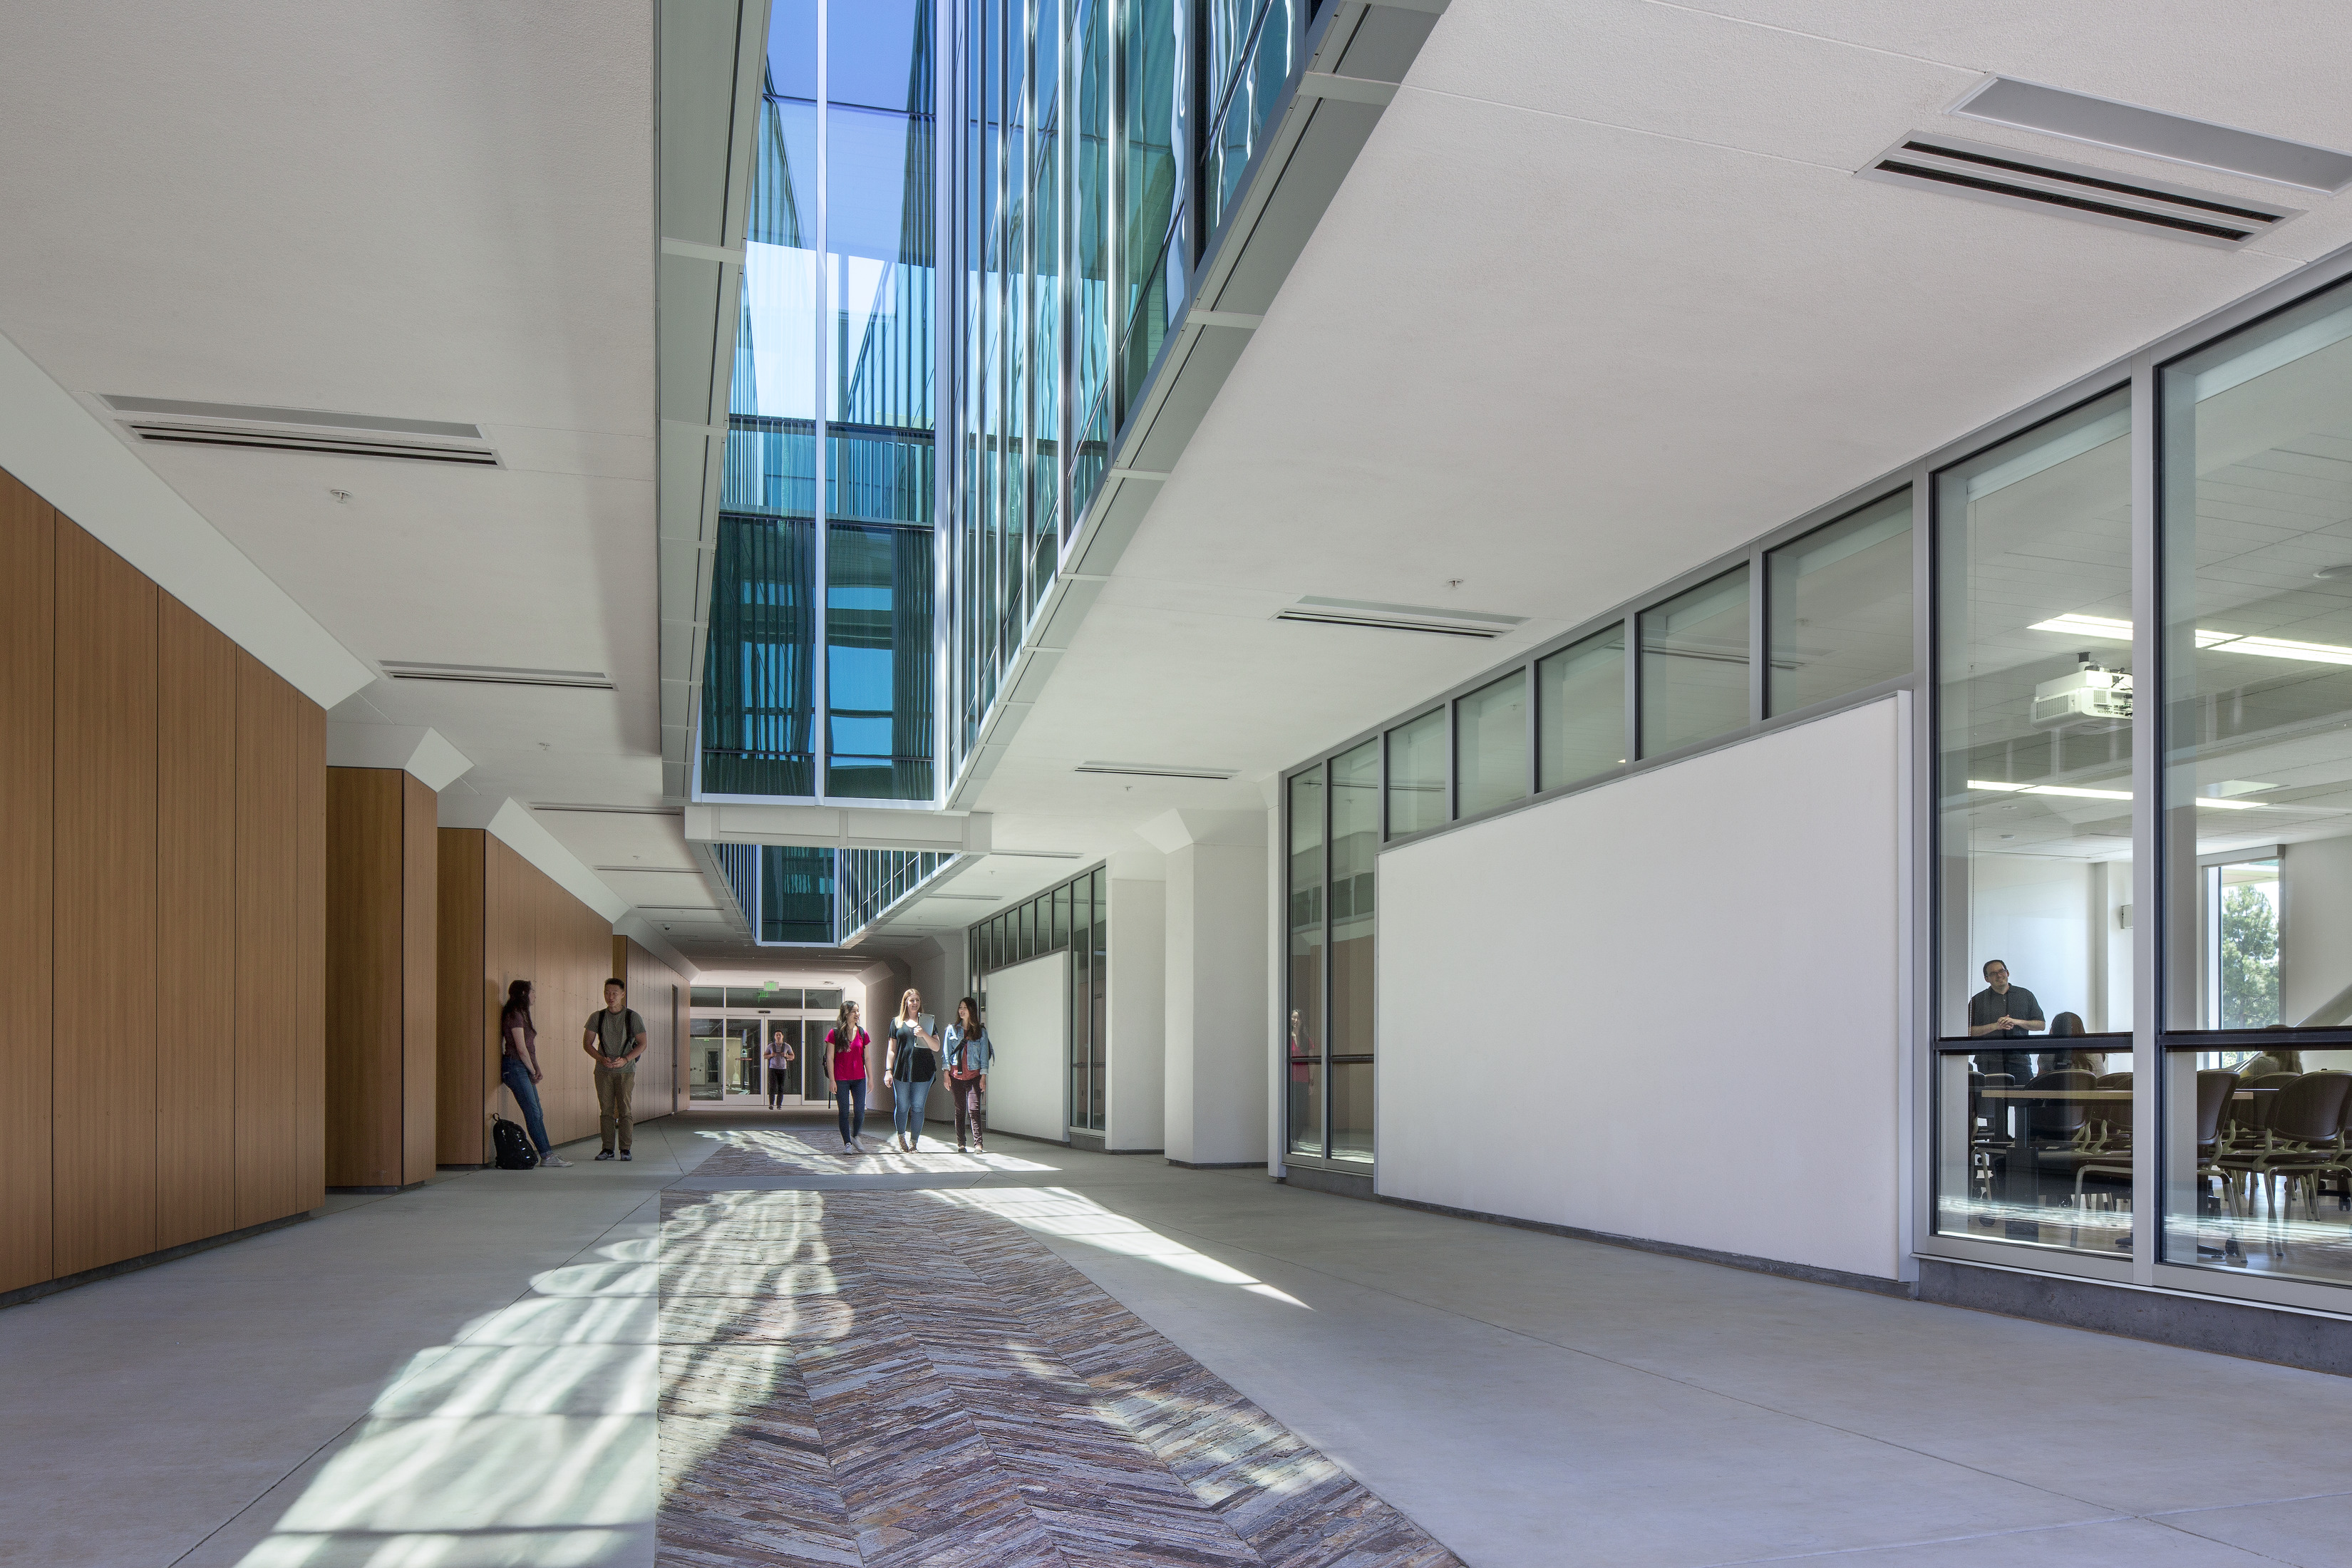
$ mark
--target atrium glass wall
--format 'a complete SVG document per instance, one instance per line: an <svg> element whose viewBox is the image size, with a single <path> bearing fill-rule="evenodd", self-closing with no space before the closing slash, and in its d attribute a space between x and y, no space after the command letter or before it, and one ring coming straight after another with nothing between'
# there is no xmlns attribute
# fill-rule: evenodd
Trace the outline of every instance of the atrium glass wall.
<svg viewBox="0 0 2352 1568"><path fill-rule="evenodd" d="M2126 912L2132 902L2131 408L2120 389L2039 426L1937 475L1939 1037L1937 1227L1952 1233L2115 1255L2131 1247L2131 942Z"/></svg>
<svg viewBox="0 0 2352 1568"><path fill-rule="evenodd" d="M2161 968L2168 1115L2166 1261L2352 1284L2352 1156L2346 1137L2352 1092L2352 291L2340 288L2305 301L2168 366L2161 374L2164 944Z"/></svg>
<svg viewBox="0 0 2352 1568"><path fill-rule="evenodd" d="M1269 115L1305 58L1306 0L952 0L947 189L951 363L945 456L949 664L943 688L950 773L967 758L1029 624L1059 569L1059 555L1104 481L1110 452L1189 300L1202 248L1261 142Z"/></svg>
<svg viewBox="0 0 2352 1568"><path fill-rule="evenodd" d="M967 962L974 993L985 1005L989 975L1024 962L1067 950L1070 954L1066 1059L1070 1072L1069 1124L1072 1132L1102 1134L1107 1127L1108 910L1106 869L1098 867L966 931Z"/></svg>
<svg viewBox="0 0 2352 1568"><path fill-rule="evenodd" d="M701 795L928 801L935 792L934 562L936 294L935 56L929 0L777 0L772 16L749 218L703 700ZM820 580L825 585L823 626L813 612Z"/></svg>

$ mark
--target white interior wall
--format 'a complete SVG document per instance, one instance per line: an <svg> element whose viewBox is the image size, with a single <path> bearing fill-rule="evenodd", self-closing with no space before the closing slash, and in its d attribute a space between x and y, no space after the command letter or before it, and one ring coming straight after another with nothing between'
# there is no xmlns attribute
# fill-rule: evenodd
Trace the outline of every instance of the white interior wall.
<svg viewBox="0 0 2352 1568"><path fill-rule="evenodd" d="M1981 973L1986 963L1999 957L2010 967L2012 984L2031 989L2048 1020L2072 1011L2084 1018L2086 1027L2096 1028L2094 996L2095 896L2091 865L2083 861L2027 855L1978 854L1969 864L1971 900L1967 962L1969 995L1983 986Z"/></svg>
<svg viewBox="0 0 2352 1568"><path fill-rule="evenodd" d="M2298 1025L2339 994L2352 981L2352 836L2287 844L2281 856L2281 1020Z"/></svg>
<svg viewBox="0 0 2352 1568"><path fill-rule="evenodd" d="M1110 909L1107 1006L1108 1022L1108 1092L1105 1146L1111 1151L1165 1151L1166 886L1162 880L1122 878L1115 874L1107 879Z"/></svg>
<svg viewBox="0 0 2352 1568"><path fill-rule="evenodd" d="M902 955L911 976L910 984L922 994L924 1009L933 1014L939 1029L943 1031L955 1016L956 1004L964 994L967 951L962 932L947 937L929 938ZM926 1100L925 1121L952 1122L952 1100L943 1089L935 1089Z"/></svg>
<svg viewBox="0 0 2352 1568"><path fill-rule="evenodd" d="M1070 966L1066 950L1034 958L990 974L986 1023L994 1045L986 1097L987 1126L1009 1132L1061 1142L1066 1142L1067 1025Z"/></svg>
<svg viewBox="0 0 2352 1568"><path fill-rule="evenodd" d="M1886 1278L1898 1275L1899 1057L1903 1047L1897 949L1903 731L1892 699L1392 850L1381 857L1377 1188L1387 1195ZM1465 1021L1464 976L1493 976L1519 1006L1502 1019ZM1539 1124L1496 1135L1496 1086L1510 1085L1515 1104L1556 1108Z"/></svg>
<svg viewBox="0 0 2352 1568"><path fill-rule="evenodd" d="M1171 813L1158 824L1167 834L1167 900L1164 1152L1170 1160L1198 1165L1260 1165L1267 1157L1267 1083L1265 1074L1267 902L1264 813Z"/></svg>

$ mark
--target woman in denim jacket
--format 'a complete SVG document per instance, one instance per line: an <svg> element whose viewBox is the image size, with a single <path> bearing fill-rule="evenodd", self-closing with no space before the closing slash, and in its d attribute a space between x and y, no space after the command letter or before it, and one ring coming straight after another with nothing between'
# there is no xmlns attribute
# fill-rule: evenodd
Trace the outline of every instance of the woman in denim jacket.
<svg viewBox="0 0 2352 1568"><path fill-rule="evenodd" d="M957 1019L942 1035L942 1058L954 1106L959 1153L965 1152L968 1128L971 1152L984 1152L984 1099L987 1069L992 1058L992 1045L980 1018L980 1008L974 998L965 997L958 1004Z"/></svg>

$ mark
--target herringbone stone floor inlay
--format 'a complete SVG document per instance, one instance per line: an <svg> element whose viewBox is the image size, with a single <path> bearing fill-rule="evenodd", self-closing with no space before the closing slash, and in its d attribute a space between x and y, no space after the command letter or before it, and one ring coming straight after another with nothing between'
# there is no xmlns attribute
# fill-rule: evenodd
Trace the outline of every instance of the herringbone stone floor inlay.
<svg viewBox="0 0 2352 1568"><path fill-rule="evenodd" d="M1280 1564L1294 1568L1442 1568L1456 1557L1121 1306L1016 1223L932 1191L667 1193L663 1195L660 1563L682 1565L1142 1565ZM762 1132L715 1155L699 1175L817 1162L785 1133Z"/></svg>

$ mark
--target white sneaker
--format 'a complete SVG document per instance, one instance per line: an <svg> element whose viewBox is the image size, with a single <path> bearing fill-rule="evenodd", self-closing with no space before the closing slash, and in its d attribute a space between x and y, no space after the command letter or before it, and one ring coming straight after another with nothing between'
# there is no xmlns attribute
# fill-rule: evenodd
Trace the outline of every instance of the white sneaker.
<svg viewBox="0 0 2352 1568"><path fill-rule="evenodd" d="M844 1154L853 1154L864 1152L854 1140L845 1140L843 1149Z"/></svg>
<svg viewBox="0 0 2352 1568"><path fill-rule="evenodd" d="M570 1166L572 1163L552 1152L542 1157L540 1163L542 1167L551 1168L562 1168Z"/></svg>

